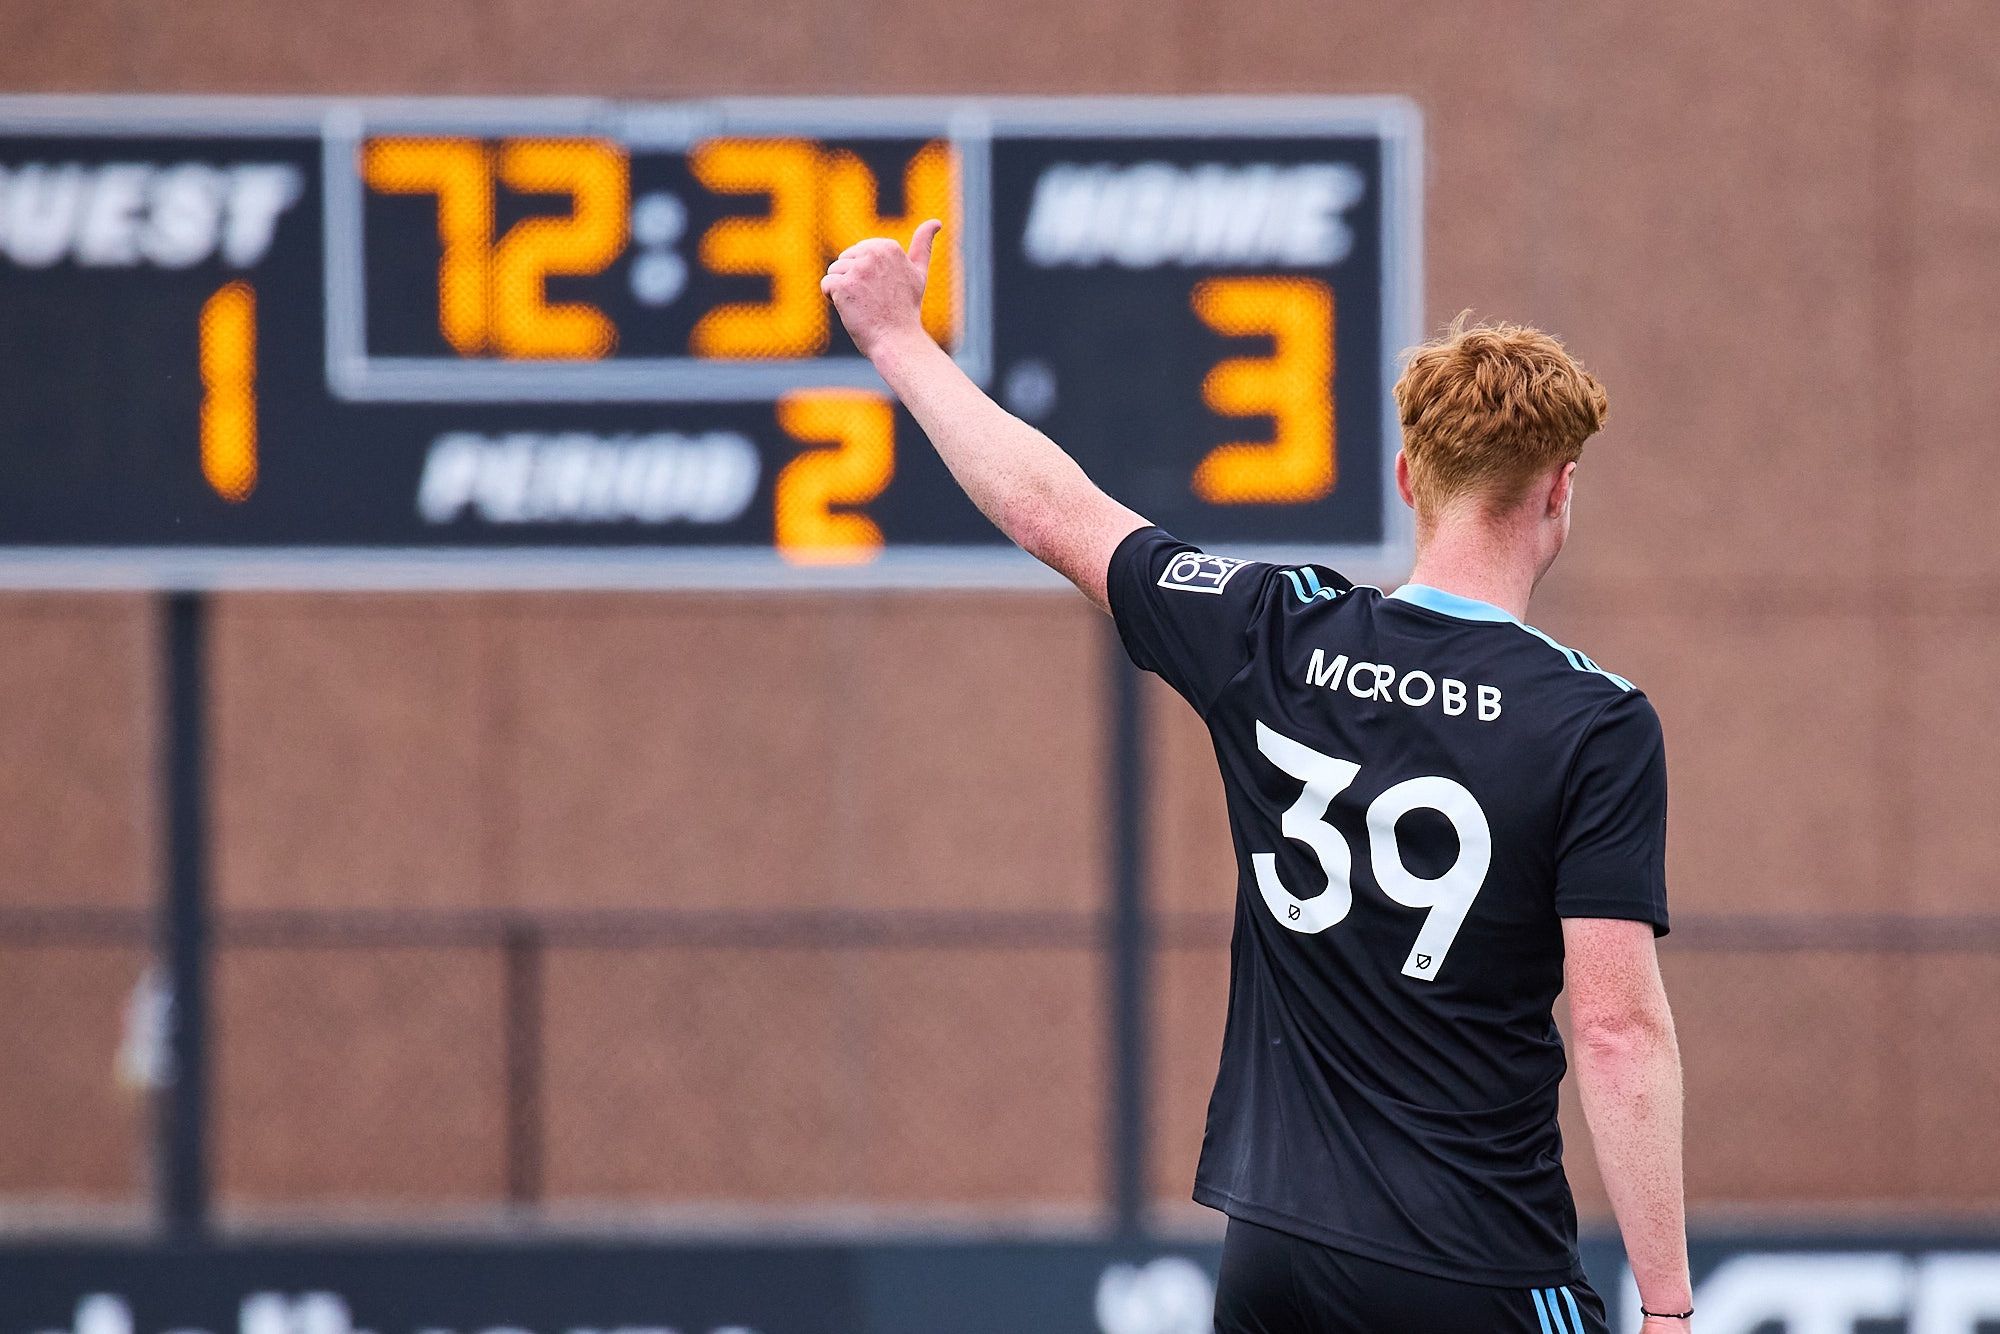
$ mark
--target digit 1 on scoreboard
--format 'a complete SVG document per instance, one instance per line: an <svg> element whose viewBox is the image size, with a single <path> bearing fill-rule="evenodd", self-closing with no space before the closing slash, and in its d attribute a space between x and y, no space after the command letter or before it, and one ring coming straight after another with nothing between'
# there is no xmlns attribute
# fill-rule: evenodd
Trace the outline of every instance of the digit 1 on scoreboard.
<svg viewBox="0 0 2000 1334"><path fill-rule="evenodd" d="M247 500L258 482L258 459L255 385L256 367L256 309L254 288L240 280L227 283L204 303L199 317L198 366L204 393L200 410L200 463L204 479L221 498L234 504Z"/></svg>

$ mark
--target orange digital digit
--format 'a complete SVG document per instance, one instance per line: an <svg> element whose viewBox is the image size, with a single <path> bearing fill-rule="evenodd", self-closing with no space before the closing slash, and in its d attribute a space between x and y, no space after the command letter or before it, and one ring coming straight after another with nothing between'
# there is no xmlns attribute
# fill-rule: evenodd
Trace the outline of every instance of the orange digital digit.
<svg viewBox="0 0 2000 1334"><path fill-rule="evenodd" d="M782 557L795 564L858 564L875 558L884 544L880 527L864 513L833 508L865 505L878 497L894 477L894 415L889 403L879 395L857 390L811 390L787 395L776 404L780 427L801 443L832 445L804 451L782 469L775 483L775 542Z"/></svg>
<svg viewBox="0 0 2000 1334"><path fill-rule="evenodd" d="M629 221L629 169L623 149L602 140L511 140L495 152L473 139L387 139L371 141L362 151L362 177L371 188L384 193L436 195L441 253L438 275L440 331L451 347L465 357L493 353L512 358L579 359L603 357L615 346L616 330L600 309L582 302L548 303L545 284L550 275L592 275L603 271L624 249ZM519 194L567 194L572 201L569 216L535 216L516 223L494 244L496 180Z"/></svg>
<svg viewBox="0 0 2000 1334"><path fill-rule="evenodd" d="M371 141L362 152L362 176L370 188L384 193L436 195L438 202L438 232L441 254L438 276L440 329L448 344L461 355L474 356L488 348L492 242L494 222L493 182L484 145L475 139L431 139L387 139Z"/></svg>
<svg viewBox="0 0 2000 1334"><path fill-rule="evenodd" d="M761 194L769 197L768 213L760 216L730 216L713 223L702 237L698 253L704 266L716 274L761 276L770 283L768 300L722 304L704 314L693 327L690 346L698 356L721 358L800 358L823 353L829 338L828 307L818 287L823 273L818 221L820 163L818 149L808 141L792 139L725 139L699 144L689 156L689 168L703 187L720 194Z"/></svg>
<svg viewBox="0 0 2000 1334"><path fill-rule="evenodd" d="M902 176L903 213L884 217L879 211L879 184L867 164L851 150L836 150L825 154L824 244L829 257L868 237L891 236L906 248L920 223L933 217L945 223L939 244L934 251L923 306L924 325L934 338L949 348L957 338L959 218L957 214L958 174L956 156L947 142L930 141L912 157Z"/></svg>
<svg viewBox="0 0 2000 1334"><path fill-rule="evenodd" d="M515 358L592 359L606 356L617 342L615 325L595 306L580 302L548 303L545 280L551 275L592 275L603 271L625 248L629 226L629 170L624 150L602 140L517 140L504 143L499 155L499 178L512 191L527 194L565 194L573 201L569 217L532 216L510 227L492 256L492 344L501 355Z"/></svg>
<svg viewBox="0 0 2000 1334"><path fill-rule="evenodd" d="M1269 337L1274 347L1270 356L1229 358L1217 364L1202 381L1202 400L1218 416L1271 417L1276 428L1271 440L1226 443L1210 451L1198 464L1192 479L1194 494L1212 504L1273 504L1313 502L1330 494L1336 482L1335 415L1333 396L1335 307L1331 289L1321 281L1290 277L1258 276L1210 279L1196 285L1191 298L1194 311L1212 330L1229 337Z"/></svg>
<svg viewBox="0 0 2000 1334"><path fill-rule="evenodd" d="M254 289L241 280L225 284L203 304L198 325L198 370L203 389L199 423L200 463L204 479L223 500L240 503L250 497L258 478L256 402L256 307Z"/></svg>

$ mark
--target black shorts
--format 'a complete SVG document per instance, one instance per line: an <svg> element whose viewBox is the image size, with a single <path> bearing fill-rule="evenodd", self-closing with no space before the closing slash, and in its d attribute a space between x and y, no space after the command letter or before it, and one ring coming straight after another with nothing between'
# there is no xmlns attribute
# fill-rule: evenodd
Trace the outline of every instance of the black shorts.
<svg viewBox="0 0 2000 1334"><path fill-rule="evenodd" d="M1232 1218L1227 1227L1218 1281L1215 1320L1216 1334L1608 1334L1603 1302L1585 1281L1540 1288L1512 1288L1445 1280L1365 1258Z"/></svg>

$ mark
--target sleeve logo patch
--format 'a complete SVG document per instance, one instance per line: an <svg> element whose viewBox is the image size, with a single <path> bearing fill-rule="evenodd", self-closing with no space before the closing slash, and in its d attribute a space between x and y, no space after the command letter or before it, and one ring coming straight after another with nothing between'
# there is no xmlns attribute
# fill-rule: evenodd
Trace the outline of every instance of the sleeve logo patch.
<svg viewBox="0 0 2000 1334"><path fill-rule="evenodd" d="M1196 551L1178 553L1169 563L1157 582L1160 588L1180 591L1220 595L1229 581L1250 562L1242 559L1210 555Z"/></svg>

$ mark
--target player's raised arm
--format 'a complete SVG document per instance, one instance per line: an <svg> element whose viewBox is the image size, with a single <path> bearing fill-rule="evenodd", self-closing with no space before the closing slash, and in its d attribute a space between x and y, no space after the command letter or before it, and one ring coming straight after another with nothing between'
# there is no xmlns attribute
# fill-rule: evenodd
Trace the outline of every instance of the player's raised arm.
<svg viewBox="0 0 2000 1334"><path fill-rule="evenodd" d="M1674 1027L1657 964L1652 926L1642 921L1572 918L1564 920L1566 967L1579 1087L1605 1187L1612 1203L1651 1330L1685 1330L1692 1303L1685 1235L1682 1158L1682 1076Z"/></svg>
<svg viewBox="0 0 2000 1334"><path fill-rule="evenodd" d="M922 328L921 304L932 248L942 224L930 220L919 227L907 253L895 241L879 237L852 246L834 261L822 283L850 335L918 422L967 496L1010 540L1069 579L1100 608L1108 610L1106 583L1110 559L1121 540L1147 521L1100 490L1068 455L1044 434L1006 412L972 382Z"/></svg>

